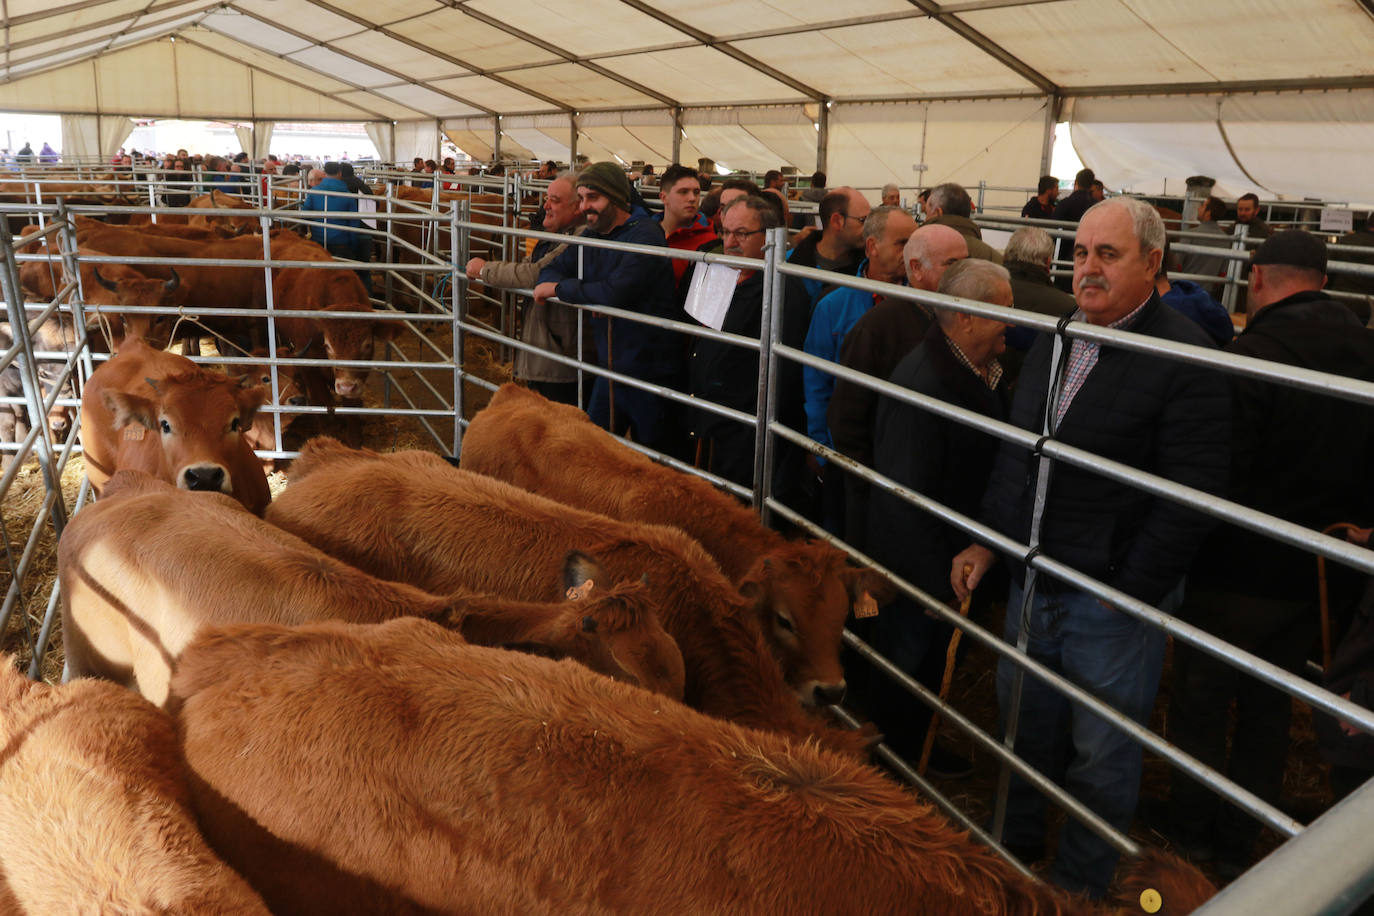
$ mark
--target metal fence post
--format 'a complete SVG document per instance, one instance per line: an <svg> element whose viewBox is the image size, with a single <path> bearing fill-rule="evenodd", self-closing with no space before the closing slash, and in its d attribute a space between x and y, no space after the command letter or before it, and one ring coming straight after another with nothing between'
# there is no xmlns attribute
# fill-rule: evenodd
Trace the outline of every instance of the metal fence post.
<svg viewBox="0 0 1374 916"><path fill-rule="evenodd" d="M770 428L776 413L777 387L772 381L777 377L774 347L779 340L787 279L778 272L786 251L787 230L784 226L768 230L764 259L764 279L761 308L759 370L758 374L753 499L754 507L764 524L768 525L771 514L766 502L772 492L773 440Z"/></svg>
<svg viewBox="0 0 1374 916"><path fill-rule="evenodd" d="M458 222L470 222L470 199L457 201L450 214L451 237L454 250L452 280L451 285L454 298L452 312L452 332L454 371L454 402L455 408L454 425L453 454L460 455L463 431L462 421L464 412L463 385L463 361L465 336L460 323L466 320L468 296L468 283L466 271L457 269L459 262L465 266L470 257L470 229L465 225L460 227Z"/></svg>
<svg viewBox="0 0 1374 916"><path fill-rule="evenodd" d="M65 199L58 199L56 216L61 224L60 232L62 237L60 247L65 283L72 282L76 283L75 294L67 300L71 310L76 344L80 347L80 364L84 372L83 379L89 378L94 369L90 346L86 343L90 337L85 312L86 301L77 258L78 246L75 227L67 208Z"/></svg>
<svg viewBox="0 0 1374 916"><path fill-rule="evenodd" d="M1055 334L1053 353L1049 368L1050 376L1042 434L1051 440L1057 424L1057 405L1060 397L1059 384L1067 354L1068 343L1063 332L1064 322L1060 321L1060 330ZM1027 542L1031 553L1037 552L1053 462L1042 450L1039 456L1032 518ZM1013 674L1006 709L1002 711L1005 732L1003 742L1007 749L1014 752L1026 669L1017 665ZM1038 574L1035 568L1027 564L1025 569L1017 639L1017 650L1024 655L1027 651L1029 636L1029 620ZM996 800L990 834L1001 843L1010 786L1011 766L1004 762L1000 767ZM1009 605L1007 613L1013 612Z"/></svg>
<svg viewBox="0 0 1374 916"><path fill-rule="evenodd" d="M265 291L265 306L267 314L268 360L270 377L271 399L274 406L280 406L280 388L278 374L276 332L275 323L272 267L270 263L264 265ZM259 217L263 242L264 260L270 262L272 258L270 243L270 218L264 215ZM283 449L281 414L273 412L272 417L274 432L274 449L280 453Z"/></svg>
<svg viewBox="0 0 1374 916"><path fill-rule="evenodd" d="M1246 262L1239 260L1228 260L1226 282L1223 292L1222 304L1228 313L1234 314L1239 300L1239 282ZM1245 241L1248 234L1248 226L1243 223L1237 222L1234 228L1233 250L1243 252L1247 251Z"/></svg>
<svg viewBox="0 0 1374 916"><path fill-rule="evenodd" d="M19 281L16 255L12 243L2 244L5 259L4 270L0 272L0 286L3 290L15 344L19 347L16 365L20 375L26 407L30 414L31 429L36 429L35 450L47 490L54 495L51 516L55 536L60 538L66 522L66 507L63 500L46 411Z"/></svg>

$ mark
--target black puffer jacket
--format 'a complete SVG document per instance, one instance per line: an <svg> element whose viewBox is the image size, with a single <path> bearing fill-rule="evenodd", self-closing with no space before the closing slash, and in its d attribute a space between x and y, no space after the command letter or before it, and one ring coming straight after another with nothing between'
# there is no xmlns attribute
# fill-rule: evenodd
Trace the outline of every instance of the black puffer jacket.
<svg viewBox="0 0 1374 916"><path fill-rule="evenodd" d="M1064 443L1219 496L1225 489L1230 458L1230 402L1224 376L1215 371L1130 350L1103 346L1098 361L1062 419L1056 437ZM1203 514L1087 470L1056 461L1052 474L1041 536L1042 552L1137 598L1155 604L1183 578L1212 522ZM1023 542L1028 541L1038 468L1028 449L1003 441L983 503L983 518L996 529ZM1052 335L1041 335L1030 351L1015 393L1010 419L1016 425L1039 434L1043 420L1052 347ZM1198 326L1162 304L1154 293L1127 331L1207 347L1213 346ZM1020 582L1024 568L1017 562L1010 572Z"/></svg>
<svg viewBox="0 0 1374 916"><path fill-rule="evenodd" d="M1230 499L1316 530L1343 520L1369 525L1374 519L1374 490L1367 480L1374 457L1374 409L1354 402L1236 375L1231 381L1235 432ZM1226 348L1230 352L1365 380L1374 380L1374 333L1363 327L1347 306L1317 290L1292 295L1257 312L1241 335ZM1190 581L1237 592L1288 598L1316 598L1315 555L1234 526L1224 524L1209 537Z"/></svg>

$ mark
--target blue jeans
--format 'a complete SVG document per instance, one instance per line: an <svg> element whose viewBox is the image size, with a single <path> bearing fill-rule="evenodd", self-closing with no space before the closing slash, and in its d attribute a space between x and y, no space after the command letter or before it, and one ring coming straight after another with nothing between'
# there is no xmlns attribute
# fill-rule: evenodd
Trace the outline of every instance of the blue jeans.
<svg viewBox="0 0 1374 916"><path fill-rule="evenodd" d="M1159 684L1166 641L1164 633L1081 592L1065 591L1049 596L1035 595L1029 618L1029 655L1141 724L1148 721ZM1028 672L1024 677L1015 753L1121 831L1128 829L1137 806L1142 767L1142 746L1118 728L1057 692ZM1103 897L1120 856L1116 849L1070 816L1062 828L1051 880L1065 888ZM1008 844L1027 845L1043 844L1047 801L1035 788L1012 774L1004 838ZM1012 582L1003 639L1015 645L1019 627L1023 588ZM1015 664L1003 658L997 669L997 688L1004 728ZM1159 606L1170 613L1181 602L1181 584Z"/></svg>

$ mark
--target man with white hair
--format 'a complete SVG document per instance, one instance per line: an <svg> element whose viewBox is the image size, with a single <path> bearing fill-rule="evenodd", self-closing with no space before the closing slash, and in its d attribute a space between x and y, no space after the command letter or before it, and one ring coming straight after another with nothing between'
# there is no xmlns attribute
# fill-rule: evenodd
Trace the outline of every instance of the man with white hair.
<svg viewBox="0 0 1374 916"><path fill-rule="evenodd" d="M968 256L991 261L998 264L1002 263L1002 254L982 240L980 229L972 219L972 201L966 190L959 183L947 182L932 188L925 206L926 224L949 226L965 237L969 252Z"/></svg>
<svg viewBox="0 0 1374 916"><path fill-rule="evenodd" d="M895 207L900 206L900 189L898 185L894 183L888 183L882 188L880 205Z"/></svg>
<svg viewBox="0 0 1374 916"><path fill-rule="evenodd" d="M842 366L886 380L901 360L921 343L934 319L930 307L908 300L888 297L864 314L844 337L839 361ZM877 395L870 387L839 379L827 410L827 420L836 450L865 465L871 465L873 452L872 434ZM935 292L946 269L969 255L963 236L945 225L926 226L914 230L906 244L904 255L908 286ZM844 538L861 549L867 536L868 483L846 474Z"/></svg>
<svg viewBox="0 0 1374 916"><path fill-rule="evenodd" d="M1003 264L1009 271L1014 302L1018 309L1055 317L1071 314L1078 307L1073 297L1053 284L1050 273L1055 245L1053 237L1045 230L1035 227L1022 227L1011 234L1003 253ZM1014 385L1028 351L1039 334L1034 328L1016 327L1007 332L1007 350L1000 362L1008 375L1008 385Z"/></svg>
<svg viewBox="0 0 1374 916"><path fill-rule="evenodd" d="M1012 404L1010 422L1034 433L1048 432L1057 441L1218 496L1225 490L1230 460L1230 399L1225 377L1213 370L1120 347L1072 339L1052 380L1054 336L1041 335L1028 355ZM1212 524L1204 513L1073 464L1056 462L1021 445L1002 442L981 507L984 523L1025 545L1032 540L1033 519L1040 519L1036 550L1144 603L1172 612L1180 604L1183 578ZM1029 655L1137 722L1147 722L1157 690L1165 648L1165 633L1064 581L1040 573L1024 615ZM1079 321L1209 348L1212 343L1198 326L1161 302L1153 284L1166 241L1163 224L1153 207L1130 198L1112 198L1091 208L1080 221L1074 243L1074 279ZM1122 832L1129 828L1139 795L1142 749L1132 737L1030 675L1022 682L1015 752ZM1098 898L1104 895L1119 858L1118 850L1072 817L1062 827L1051 881ZM1023 859L1038 859L1044 851L1046 799L1026 781L1012 777L1003 842ZM953 558L949 580L957 598L968 596L994 564L994 552L976 543ZM1026 560L1018 553L1009 563L1012 579L1003 638L1015 646L1022 628ZM1006 657L998 665L998 692L1005 729L1015 667ZM1037 508L1037 479L1048 483Z"/></svg>
<svg viewBox="0 0 1374 916"><path fill-rule="evenodd" d="M1000 440L981 431L889 397L879 397L874 424L874 469L893 480L965 515L976 516ZM1006 322L948 308L936 310L936 320L919 346L901 360L889 381L995 420L1006 420L1010 397L998 357L1005 347ZM958 530L891 492L875 488L871 498L868 545L870 554L883 565L937 599L953 603L946 559L966 544L966 537ZM913 600L902 594L878 616L870 641L897 666L932 690L939 690L951 626L930 616ZM876 672L871 690L873 718L894 750L913 761L920 756L931 709L883 673ZM1013 304L1008 270L980 259L964 259L945 270L937 290L944 294L1005 307ZM970 764L936 743L929 762L936 775L956 775Z"/></svg>

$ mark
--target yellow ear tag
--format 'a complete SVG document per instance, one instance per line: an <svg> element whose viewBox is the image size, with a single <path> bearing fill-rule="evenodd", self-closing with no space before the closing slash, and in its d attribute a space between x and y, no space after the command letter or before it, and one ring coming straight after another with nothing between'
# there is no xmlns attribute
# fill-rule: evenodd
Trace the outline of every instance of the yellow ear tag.
<svg viewBox="0 0 1374 916"><path fill-rule="evenodd" d="M568 588L566 592L566 600L585 600L593 588L594 582L592 579L588 579L578 586Z"/></svg>
<svg viewBox="0 0 1374 916"><path fill-rule="evenodd" d="M1154 914L1159 912L1162 907L1162 898L1160 894L1156 889L1150 888L1146 888L1140 893L1139 903L1142 910L1148 914Z"/></svg>
<svg viewBox="0 0 1374 916"><path fill-rule="evenodd" d="M854 614L856 618L861 619L869 618L878 615L879 609L874 598L867 591L863 591L860 598L854 605Z"/></svg>
<svg viewBox="0 0 1374 916"><path fill-rule="evenodd" d="M147 431L142 425L135 424L131 424L124 427L123 432L123 439L127 441L139 441L143 440Z"/></svg>

